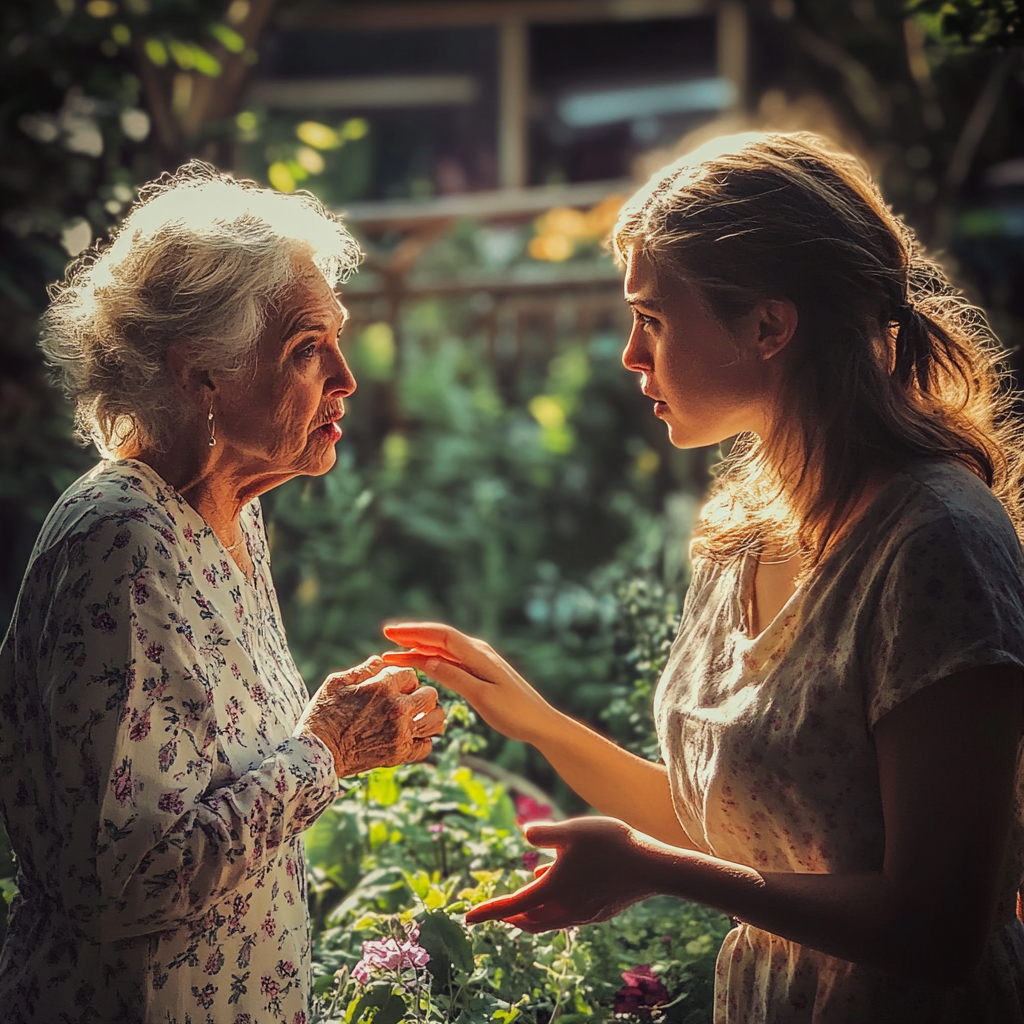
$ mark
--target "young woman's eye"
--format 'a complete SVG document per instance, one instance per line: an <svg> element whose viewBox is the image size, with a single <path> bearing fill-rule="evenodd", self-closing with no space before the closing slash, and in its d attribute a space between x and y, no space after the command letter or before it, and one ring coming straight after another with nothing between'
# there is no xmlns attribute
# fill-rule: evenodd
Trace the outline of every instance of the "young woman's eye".
<svg viewBox="0 0 1024 1024"><path fill-rule="evenodd" d="M635 320L644 327L649 327L655 325L658 321L653 317L643 313L634 308L633 311Z"/></svg>

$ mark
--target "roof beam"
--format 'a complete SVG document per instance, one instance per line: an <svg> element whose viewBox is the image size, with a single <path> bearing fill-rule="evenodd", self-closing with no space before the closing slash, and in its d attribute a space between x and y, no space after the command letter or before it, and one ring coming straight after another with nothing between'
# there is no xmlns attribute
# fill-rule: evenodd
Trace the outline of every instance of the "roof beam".
<svg viewBox="0 0 1024 1024"><path fill-rule="evenodd" d="M444 0L434 3L368 3L327 6L322 3L298 3L277 8L275 27L286 30L347 31L352 30L394 30L496 26L511 20L528 23L563 23L611 20L645 20L694 16L713 13L718 5L712 0L494 0L484 3L467 0Z"/></svg>

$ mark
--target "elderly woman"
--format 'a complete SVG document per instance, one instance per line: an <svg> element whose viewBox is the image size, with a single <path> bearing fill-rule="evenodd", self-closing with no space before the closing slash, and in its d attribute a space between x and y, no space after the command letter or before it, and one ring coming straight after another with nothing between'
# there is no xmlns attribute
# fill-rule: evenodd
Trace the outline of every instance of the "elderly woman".
<svg viewBox="0 0 1024 1024"><path fill-rule="evenodd" d="M61 496L40 533L0 658L0 808L18 859L18 888L0 961L0 1002L6 1022L55 1021L303 1024L311 979L303 833L338 794L338 776L425 757L444 722L435 691L376 659L327 679L312 700L290 656L274 591L258 495L298 474L321 475L333 466L345 401L357 386L338 345L346 314L333 288L356 264L359 250L342 225L309 195L282 196L194 164L146 188L110 245L79 261L55 292L44 322L44 346L75 403L79 425L97 444L105 459Z"/></svg>
<svg viewBox="0 0 1024 1024"><path fill-rule="evenodd" d="M537 746L578 794L607 815L529 828L527 838L558 855L528 888L473 909L468 920L502 918L532 932L601 920L656 892L701 901L737 919L718 957L714 1021L718 1024L1016 1024L1024 1023L1024 928L1015 913L1024 867L1024 595L1021 419L998 368L999 352L980 312L962 300L887 206L862 166L814 136L744 135L718 141L658 173L623 209L613 237L635 323L622 357L678 448L712 445L740 434L720 474L694 543L694 576L653 708L665 764L645 762L556 711L488 646L437 624L404 624L387 634L414 651L385 658L420 668L464 695L499 730Z"/></svg>

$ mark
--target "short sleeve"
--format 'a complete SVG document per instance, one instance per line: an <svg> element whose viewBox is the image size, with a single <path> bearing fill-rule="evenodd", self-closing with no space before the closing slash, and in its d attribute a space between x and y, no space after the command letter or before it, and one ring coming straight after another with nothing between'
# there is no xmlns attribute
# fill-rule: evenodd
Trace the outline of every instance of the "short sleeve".
<svg viewBox="0 0 1024 1024"><path fill-rule="evenodd" d="M1013 528L993 497L985 494L993 506L970 511L942 508L905 534L885 557L881 585L872 595L873 628L869 630L867 713L870 726L906 699L931 684L956 673L984 666L1006 664L1024 666L1024 590L1021 549Z"/></svg>

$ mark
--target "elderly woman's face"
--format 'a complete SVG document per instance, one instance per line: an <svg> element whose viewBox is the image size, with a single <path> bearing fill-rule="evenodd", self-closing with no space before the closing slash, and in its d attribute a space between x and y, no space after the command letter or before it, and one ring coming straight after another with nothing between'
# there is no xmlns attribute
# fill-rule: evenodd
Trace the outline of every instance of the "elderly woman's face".
<svg viewBox="0 0 1024 1024"><path fill-rule="evenodd" d="M217 440L248 473L286 478L300 474L320 475L330 469L336 461L334 446L342 435L338 422L344 414L343 399L354 391L357 384L339 348L339 335L348 315L329 285L308 259L280 301L259 342L255 374L218 383L214 403Z"/></svg>

